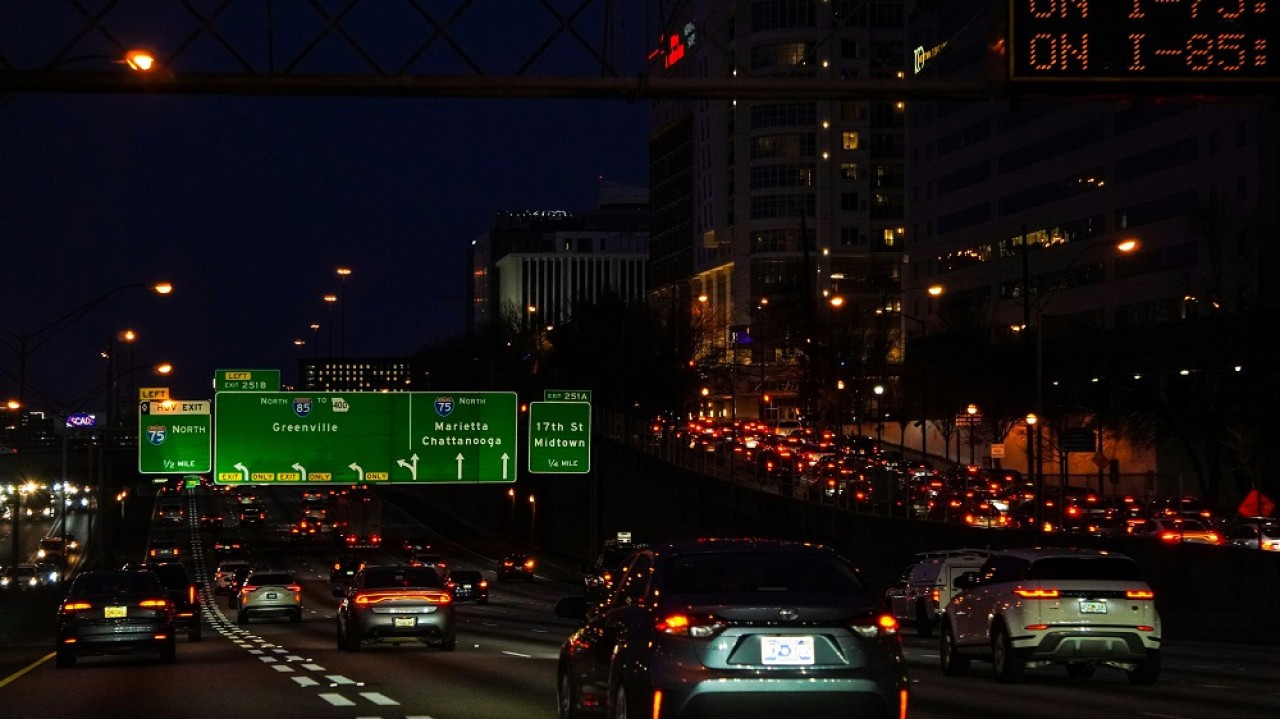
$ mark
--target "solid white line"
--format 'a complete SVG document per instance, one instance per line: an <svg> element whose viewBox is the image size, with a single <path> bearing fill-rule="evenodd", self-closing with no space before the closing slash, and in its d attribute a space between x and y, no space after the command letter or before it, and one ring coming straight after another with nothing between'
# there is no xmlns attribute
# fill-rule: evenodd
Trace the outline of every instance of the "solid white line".
<svg viewBox="0 0 1280 719"><path fill-rule="evenodd" d="M519 653L505 650L500 653L507 655L523 658L532 658L532 655L528 654Z"/></svg>
<svg viewBox="0 0 1280 719"><path fill-rule="evenodd" d="M347 698L340 694L332 693L322 693L318 696L333 706L340 706L345 707L350 706L354 706L355 702Z"/></svg>
<svg viewBox="0 0 1280 719"><path fill-rule="evenodd" d="M373 703L382 706L398 706L400 703L392 699L383 694L375 692L361 692L360 696Z"/></svg>

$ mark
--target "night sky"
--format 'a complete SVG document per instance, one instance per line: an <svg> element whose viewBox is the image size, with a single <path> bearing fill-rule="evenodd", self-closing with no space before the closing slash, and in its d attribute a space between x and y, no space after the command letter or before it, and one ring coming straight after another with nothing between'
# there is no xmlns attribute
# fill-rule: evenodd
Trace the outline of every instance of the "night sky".
<svg viewBox="0 0 1280 719"><path fill-rule="evenodd" d="M41 334L29 343L27 398L59 411L101 410L108 367L99 354L115 331L131 327L140 334L135 346L117 352L116 369L172 361L175 375L159 381L140 368L130 384L170 387L181 398L209 398L212 373L217 368L278 367L293 382L299 356L337 354L341 343L340 312L321 301L324 294L339 292L338 265L353 268L346 287L346 356L398 356L463 330L467 246L488 228L495 210L593 208L599 179L646 185L648 106L620 101L302 98L28 94L0 98L0 284L0 337L10 346L118 286L167 280L177 289L164 299L136 289L113 294L62 332ZM11 348L0 354L0 397L17 396L18 356ZM314 347L297 348L294 338L315 339ZM314 321L324 326L317 335L307 327Z"/></svg>

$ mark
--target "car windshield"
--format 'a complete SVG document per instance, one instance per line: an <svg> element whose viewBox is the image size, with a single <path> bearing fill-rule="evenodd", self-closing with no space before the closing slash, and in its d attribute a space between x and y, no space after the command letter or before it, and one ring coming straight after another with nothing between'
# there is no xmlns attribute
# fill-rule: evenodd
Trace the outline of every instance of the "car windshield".
<svg viewBox="0 0 1280 719"><path fill-rule="evenodd" d="M1041 559L1032 565L1028 574L1028 579L1045 580L1095 580L1140 581L1141 577L1136 563L1129 559L1116 557L1100 557L1096 558L1076 557L1059 557Z"/></svg>
<svg viewBox="0 0 1280 719"><path fill-rule="evenodd" d="M808 553L743 551L689 554L677 557L666 565L665 588L670 594L777 593L812 594L851 594L868 597L866 588L852 567L832 556Z"/></svg>
<svg viewBox="0 0 1280 719"><path fill-rule="evenodd" d="M382 588L444 588L443 583L435 570L427 567L386 567L367 569L364 576L364 587L373 589Z"/></svg>

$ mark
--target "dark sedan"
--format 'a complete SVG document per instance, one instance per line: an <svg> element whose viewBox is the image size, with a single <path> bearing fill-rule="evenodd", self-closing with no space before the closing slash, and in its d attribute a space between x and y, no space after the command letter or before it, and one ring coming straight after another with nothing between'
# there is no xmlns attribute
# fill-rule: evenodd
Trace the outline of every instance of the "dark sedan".
<svg viewBox="0 0 1280 719"><path fill-rule="evenodd" d="M164 662L176 661L176 634L173 604L164 586L155 573L145 569L130 570L106 570L82 572L76 576L58 612L56 634L56 663L58 667L71 667L80 655L125 653L138 650L157 652Z"/></svg>
<svg viewBox="0 0 1280 719"><path fill-rule="evenodd" d="M607 715L668 718L704 716L765 717L905 717L909 685L894 618L887 614L849 562L832 551L816 545L764 540L702 540L650 546L629 559L603 606L590 610L583 596L561 599L556 614L583 622L562 646L558 666L558 716L575 717L587 711L604 709Z"/></svg>

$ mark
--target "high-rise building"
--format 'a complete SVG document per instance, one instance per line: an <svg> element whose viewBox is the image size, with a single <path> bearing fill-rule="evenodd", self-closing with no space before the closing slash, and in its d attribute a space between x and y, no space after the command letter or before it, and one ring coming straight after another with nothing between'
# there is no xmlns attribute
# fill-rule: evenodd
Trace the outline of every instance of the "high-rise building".
<svg viewBox="0 0 1280 719"><path fill-rule="evenodd" d="M716 415L786 419L817 411L814 384L836 382L840 366L816 367L812 353L815 343L831 342L831 327L868 314L898 288L905 244L904 107L901 101L858 95L859 79L901 79L904 62L904 3L886 0L817 2L798 0L710 1L676 3L672 16L659 18L663 31L660 48L652 54L650 72L671 77L752 81L779 79L849 81L848 97L817 101L802 96L744 100L668 99L654 101L650 153L652 207L650 279L651 302L681 306L704 334L700 359L712 388L707 410Z"/></svg>

